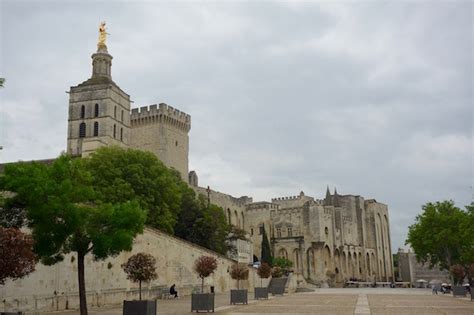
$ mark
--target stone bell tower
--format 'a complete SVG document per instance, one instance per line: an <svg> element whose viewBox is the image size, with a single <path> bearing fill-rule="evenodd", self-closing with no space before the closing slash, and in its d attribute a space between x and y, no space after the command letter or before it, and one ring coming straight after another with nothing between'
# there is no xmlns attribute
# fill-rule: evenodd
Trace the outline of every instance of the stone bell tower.
<svg viewBox="0 0 474 315"><path fill-rule="evenodd" d="M112 79L111 75L112 57L108 52L104 37L103 41L100 38L97 50L92 56L92 74L91 78L76 86L71 87L69 93L68 139L67 144L67 153L76 156L86 156L102 146L115 145L123 147L128 147L130 138L130 96L123 91Z"/></svg>

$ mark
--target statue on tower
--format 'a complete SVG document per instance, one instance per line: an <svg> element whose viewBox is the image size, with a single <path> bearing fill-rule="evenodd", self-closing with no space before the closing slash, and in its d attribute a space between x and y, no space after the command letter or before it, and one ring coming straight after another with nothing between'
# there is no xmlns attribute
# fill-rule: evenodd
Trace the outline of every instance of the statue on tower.
<svg viewBox="0 0 474 315"><path fill-rule="evenodd" d="M111 35L106 32L106 28L105 25L106 25L105 21L104 21L100 23L99 30L98 48L105 47L106 47L106 43L105 45L107 35Z"/></svg>

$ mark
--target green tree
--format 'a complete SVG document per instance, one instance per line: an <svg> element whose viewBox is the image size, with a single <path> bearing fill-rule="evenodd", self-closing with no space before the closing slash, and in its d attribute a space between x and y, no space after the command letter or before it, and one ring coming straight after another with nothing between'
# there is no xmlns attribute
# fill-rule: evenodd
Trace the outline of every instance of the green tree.
<svg viewBox="0 0 474 315"><path fill-rule="evenodd" d="M4 175L0 182L0 190L6 190L16 193L15 197L23 203L27 212L28 224L31 230L34 241L34 250L45 265L51 265L62 260L66 254L74 251L77 255L79 294L81 315L87 315L84 269L84 259L87 254L91 253L95 259L102 259L115 255L124 250L131 250L134 237L143 231L146 214L140 207L139 203L135 201L116 202L103 202L102 194L105 188L99 189L102 182L95 182L86 159L73 159L67 156L61 156L51 165L36 163L17 163L6 166Z"/></svg>
<svg viewBox="0 0 474 315"><path fill-rule="evenodd" d="M116 147L103 147L94 152L87 161L88 167L92 175L95 189L99 194L103 202L116 203L123 203L129 200L136 200L142 209L147 210L147 219L146 224L150 226L172 234L180 211L181 195L177 173L166 167L153 153L130 149L126 150L115 146Z"/></svg>
<svg viewBox="0 0 474 315"><path fill-rule="evenodd" d="M208 205L207 200L204 195L200 195L196 198L195 192L184 183L185 187L181 187L182 194L181 203L181 208L175 228L175 235L184 239L217 252L224 255L228 252L231 247L228 238L231 229L226 220L223 209L213 204Z"/></svg>
<svg viewBox="0 0 474 315"><path fill-rule="evenodd" d="M3 88L4 86L5 78L0 78L0 88Z"/></svg>
<svg viewBox="0 0 474 315"><path fill-rule="evenodd" d="M261 261L262 263L266 263L272 267L273 259L271 252L270 246L265 229L264 225L262 228L263 232L262 233L261 254Z"/></svg>
<svg viewBox="0 0 474 315"><path fill-rule="evenodd" d="M292 261L289 260L289 259L282 257L275 257L277 258L273 258L272 265L275 267L280 267L283 273L287 276L290 271L290 270L293 265Z"/></svg>
<svg viewBox="0 0 474 315"><path fill-rule="evenodd" d="M461 265L468 273L470 265L474 263L473 258L474 245L473 240L474 230L473 211L472 206L467 207L467 211L464 211L454 205L454 201L441 201L443 202L429 203L425 204L422 208L424 212L416 217L416 222L409 227L408 237L406 243L411 245L419 262L428 263L431 268L438 264L441 269L449 270L454 265Z"/></svg>

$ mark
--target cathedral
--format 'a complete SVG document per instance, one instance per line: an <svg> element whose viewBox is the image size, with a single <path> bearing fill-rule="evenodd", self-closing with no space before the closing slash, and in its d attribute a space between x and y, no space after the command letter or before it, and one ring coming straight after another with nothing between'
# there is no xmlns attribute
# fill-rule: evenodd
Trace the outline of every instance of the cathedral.
<svg viewBox="0 0 474 315"><path fill-rule="evenodd" d="M274 198L269 202L255 202L249 197L236 197L199 186L197 172L188 170L190 116L164 103L136 108L131 108L130 96L113 81L111 73L112 57L103 41L92 56L92 74L90 79L70 88L67 145L67 153L76 156L86 156L102 146L116 145L125 148L133 148L152 152L166 165L179 171L182 177L196 192L209 196L211 202L222 207L229 223L248 232L248 241L238 240L238 253L236 259L242 262L252 263L260 260L263 231L268 235L274 256L285 257L293 262L293 273L299 281L319 285L339 286L349 279L356 279L364 281L394 281L390 236L388 206L373 199L366 199L358 195L343 195L327 190L325 198L319 199L307 196L302 191L296 196Z"/></svg>

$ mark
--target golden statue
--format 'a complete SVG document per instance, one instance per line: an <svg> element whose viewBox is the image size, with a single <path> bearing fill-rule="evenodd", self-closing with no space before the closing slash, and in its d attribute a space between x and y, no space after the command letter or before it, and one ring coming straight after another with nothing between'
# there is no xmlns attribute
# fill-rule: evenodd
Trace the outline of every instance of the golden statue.
<svg viewBox="0 0 474 315"><path fill-rule="evenodd" d="M106 25L105 21L104 21L100 23L99 30L98 48L105 47L106 47L106 43L105 45L107 35L111 35L106 32L106 28L105 25Z"/></svg>

